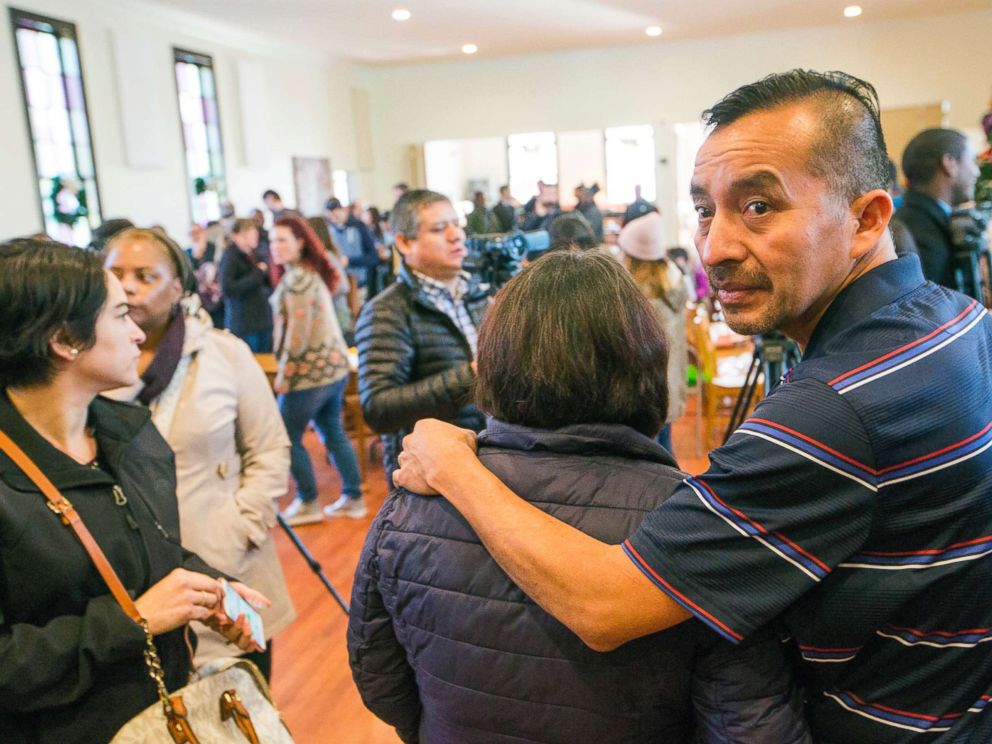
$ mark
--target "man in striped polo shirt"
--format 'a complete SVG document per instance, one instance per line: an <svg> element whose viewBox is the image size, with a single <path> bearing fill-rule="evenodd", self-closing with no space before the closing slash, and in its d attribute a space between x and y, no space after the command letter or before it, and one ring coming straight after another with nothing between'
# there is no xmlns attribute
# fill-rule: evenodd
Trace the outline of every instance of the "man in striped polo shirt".
<svg viewBox="0 0 992 744"><path fill-rule="evenodd" d="M808 719L817 742L851 743L992 741L992 626L992 318L977 302L924 280L917 257L896 258L887 226L893 207L886 190L886 157L874 88L843 73L791 71L742 87L706 112L712 129L697 157L691 193L700 219L696 243L732 328L745 334L782 330L802 347L803 359L722 448L712 451L709 471L689 479L621 545L604 545L549 517L513 495L471 457L474 437L433 421L422 425L408 440L396 482L416 489L431 488L445 495L469 520L496 559L528 594L596 649L605 650L695 616L731 643L741 643L759 628L772 627L791 640L806 689Z"/></svg>

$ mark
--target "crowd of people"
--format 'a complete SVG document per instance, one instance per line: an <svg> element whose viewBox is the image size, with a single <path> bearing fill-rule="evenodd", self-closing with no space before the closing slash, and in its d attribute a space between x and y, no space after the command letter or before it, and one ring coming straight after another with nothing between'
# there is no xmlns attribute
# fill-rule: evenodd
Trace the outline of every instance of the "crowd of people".
<svg viewBox="0 0 992 744"><path fill-rule="evenodd" d="M364 420L381 435L389 496L371 523L356 571L348 633L350 666L364 703L408 742L673 741L841 744L992 740L989 579L992 574L992 321L982 303L957 291L959 249L949 221L975 189L974 153L959 132L927 129L911 142L901 161L909 186L897 211L873 86L845 74L795 70L740 87L704 113L710 131L697 157L691 194L699 219L695 250L666 247L663 216L638 193L612 239L592 185L576 188L576 209L563 212L553 183L520 206L505 187L491 211L479 193L466 225L446 195L399 185L389 214L328 198L323 214L306 219L269 189L261 209L240 218L229 204L217 224L193 226L185 249L160 229L112 219L96 230L91 251L34 237L0 245L0 296L9 324L0 345L0 429L68 497L130 592L146 626L129 620L15 457L0 454L0 730L13 742L101 742L156 698L141 661L153 637L169 688L181 687L191 669L240 654L270 676L274 639L296 616L269 532L291 477L296 491L283 516L293 525L369 516L356 452L342 425L345 388L355 370ZM686 307L700 301L739 334L786 333L803 356L696 476L678 469L670 425L686 411ZM466 272L466 227L477 234L546 229L550 246L499 289ZM340 478L340 492L323 509L304 434L312 424ZM222 610L223 580L260 611L266 638ZM271 386L252 354L273 354Z"/></svg>

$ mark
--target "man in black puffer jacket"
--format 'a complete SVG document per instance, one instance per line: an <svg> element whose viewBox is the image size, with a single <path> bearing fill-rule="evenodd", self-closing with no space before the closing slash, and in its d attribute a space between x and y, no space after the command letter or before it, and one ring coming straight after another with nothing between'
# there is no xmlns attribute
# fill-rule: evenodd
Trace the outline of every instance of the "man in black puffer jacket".
<svg viewBox="0 0 992 744"><path fill-rule="evenodd" d="M356 570L348 634L349 657L355 681L366 705L406 741L427 744L623 743L804 744L809 741L798 694L779 641L767 634L736 648L693 619L663 633L636 639L609 654L596 652L534 602L501 569L464 518L448 501L396 490L374 520ZM484 465L538 509L596 539L619 544L676 487L683 478L669 452L653 441L667 410L666 344L653 310L616 260L595 252L550 253L509 282L489 312L480 332L477 399L481 408L493 414L478 441Z"/></svg>
<svg viewBox="0 0 992 744"><path fill-rule="evenodd" d="M471 402L477 330L489 300L461 269L465 253L465 235L449 199L436 192L417 190L406 193L397 203L392 214L392 226L396 235L396 247L404 258L396 282L369 302L362 310L356 326L356 342L359 353L359 387L361 406L367 423L382 435L386 473L391 486L391 473L396 467L403 437L420 418L434 417L477 431L482 429L485 421Z"/></svg>

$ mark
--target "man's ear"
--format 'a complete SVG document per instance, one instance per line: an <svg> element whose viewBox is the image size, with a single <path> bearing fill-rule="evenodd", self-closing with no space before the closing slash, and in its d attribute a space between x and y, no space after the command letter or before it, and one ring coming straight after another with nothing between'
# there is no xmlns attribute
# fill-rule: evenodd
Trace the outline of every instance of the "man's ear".
<svg viewBox="0 0 992 744"><path fill-rule="evenodd" d="M414 242L401 233L397 233L394 237L394 245L402 256L408 256L412 249L412 243Z"/></svg>
<svg viewBox="0 0 992 744"><path fill-rule="evenodd" d="M856 261L873 249L885 235L894 210L893 203L890 195L885 189L875 189L860 196L852 204L852 215L856 222L851 251L851 258Z"/></svg>
<svg viewBox="0 0 992 744"><path fill-rule="evenodd" d="M939 167L942 174L952 179L957 173L959 166L959 160L949 153L946 153L941 156L939 163Z"/></svg>

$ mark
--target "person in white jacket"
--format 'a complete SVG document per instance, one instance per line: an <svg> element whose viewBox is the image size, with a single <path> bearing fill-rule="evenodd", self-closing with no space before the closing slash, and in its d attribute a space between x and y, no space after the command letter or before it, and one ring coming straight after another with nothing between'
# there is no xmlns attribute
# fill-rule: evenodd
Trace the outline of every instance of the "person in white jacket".
<svg viewBox="0 0 992 744"><path fill-rule="evenodd" d="M209 318L189 292L192 271L177 244L149 230L129 229L117 235L107 246L105 266L120 279L129 301L131 317L146 334L139 366L141 381L135 386L111 392L111 398L136 401L151 408L155 425L175 452L182 543L218 569L248 583L271 599L271 607L260 609L268 646L265 652L248 655L268 678L271 672L272 639L296 617L269 529L275 524L275 499L286 493L289 467L289 441L267 380L246 344L231 334L213 328ZM240 653L219 635L199 624L193 624L198 639L195 666Z"/></svg>

